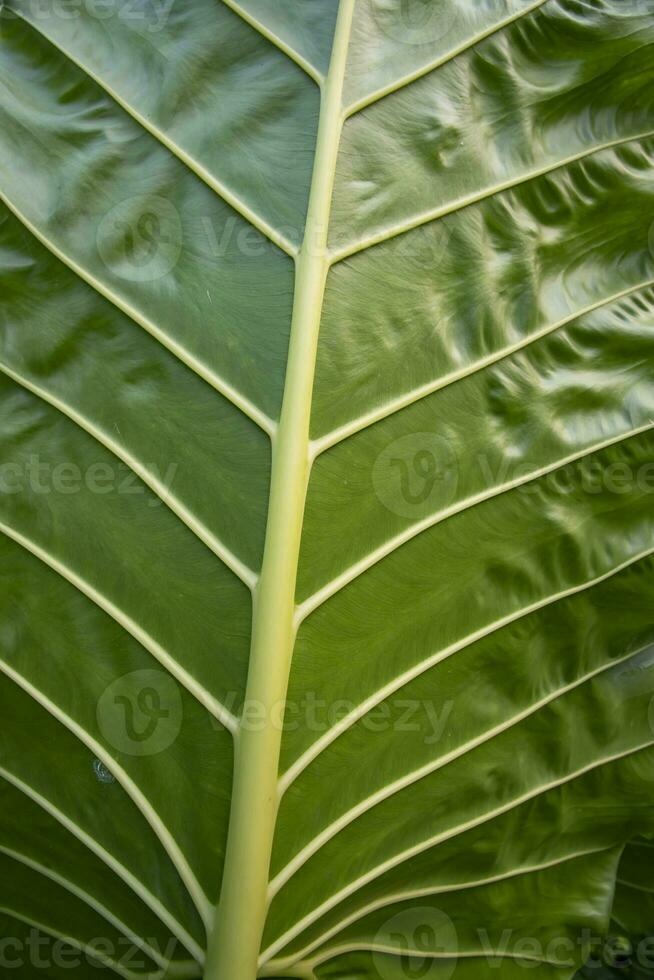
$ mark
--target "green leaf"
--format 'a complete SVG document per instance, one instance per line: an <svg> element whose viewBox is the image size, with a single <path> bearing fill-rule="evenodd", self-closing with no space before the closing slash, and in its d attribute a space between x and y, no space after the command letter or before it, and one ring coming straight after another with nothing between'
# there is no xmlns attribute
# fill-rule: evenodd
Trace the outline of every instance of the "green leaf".
<svg viewBox="0 0 654 980"><path fill-rule="evenodd" d="M86 977L100 969L123 977L308 980L518 980L528 968L544 980L573 977L613 919L628 937L650 935L644 874L631 839L654 833L654 456L654 3L641 0L7 0L0 8L0 708L0 970L20 979Z"/></svg>
<svg viewBox="0 0 654 980"><path fill-rule="evenodd" d="M599 980L643 980L654 975L654 890L651 886L654 860L654 843L644 838L636 838L627 844L620 859L611 915L610 932L600 940L592 957L579 973L579 979L595 977Z"/></svg>

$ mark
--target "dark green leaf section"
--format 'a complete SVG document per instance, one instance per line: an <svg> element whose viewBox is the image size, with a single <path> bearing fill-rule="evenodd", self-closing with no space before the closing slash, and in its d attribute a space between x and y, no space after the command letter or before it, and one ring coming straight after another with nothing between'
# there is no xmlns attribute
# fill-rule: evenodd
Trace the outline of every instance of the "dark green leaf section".
<svg viewBox="0 0 654 980"><path fill-rule="evenodd" d="M446 902L459 891L470 897L476 889L492 887L497 879L509 883L523 878L537 882L534 872L553 863L565 866L570 860L588 853L590 840L599 851L613 847L634 829L634 811L649 807L654 756L651 749L605 765L509 810L491 823L487 821L420 853L380 876L342 905L335 908L289 945L289 950L319 949L328 938L333 946L341 930L351 922L357 922L368 910L386 907L390 901L406 900L407 908L420 907L431 902ZM612 788L612 804L607 806L600 824L596 802L608 780ZM569 877L563 891L555 900L565 902L570 891L578 885ZM492 915L473 924L484 930L494 920ZM570 822L562 818L563 809L569 807L576 816ZM612 889L615 877L614 865L606 878ZM555 838L542 828L557 827ZM601 915L608 916L607 904L601 904Z"/></svg>
<svg viewBox="0 0 654 980"><path fill-rule="evenodd" d="M406 970L422 968L420 973L430 978L439 976L439 966L428 959L431 950L438 955L473 959L483 975L493 975L493 969L504 971L505 963L513 961L524 969L537 969L540 964L560 968L563 976L582 958L588 943L586 930L603 928L609 909L619 850L615 848L598 855L582 857L502 883L485 885L473 891L422 897L419 904L393 903L364 917L344 930L337 943L329 944L320 955L336 951L341 947L365 948L373 935L373 963L385 951L404 955L401 960ZM554 907L550 896L564 893L571 881L576 882L562 902ZM438 948L432 950L429 942L423 943L431 935L438 940ZM588 906L601 910L589 921ZM489 930L479 924L494 922ZM501 908L503 921L496 915Z"/></svg>
<svg viewBox="0 0 654 980"><path fill-rule="evenodd" d="M154 952L160 958L153 961L140 945L122 935L113 935L106 929L89 937L87 944L79 933L62 937L51 927L44 923L36 925L33 920L17 911L10 914L0 911L0 929L3 965L7 975L20 980L33 980L36 976L50 980L86 980L90 977L105 977L112 980L117 976L128 978L162 976L184 980L194 980L201 975L196 967L189 960L173 960L169 968L167 957L174 952L174 944L165 944Z"/></svg>
<svg viewBox="0 0 654 980"><path fill-rule="evenodd" d="M248 589L139 481L117 464L116 458L56 409L4 376L0 381L5 419L0 444L9 490L0 497L0 519L7 533L20 536L23 544L85 591L147 645L154 657L184 677L189 677L222 702L242 693L247 662L250 613Z"/></svg>
<svg viewBox="0 0 654 980"><path fill-rule="evenodd" d="M650 959L639 964L654 972L654 957L651 956L654 936L654 888L652 884L654 865L654 842L650 839L639 838L630 842L624 850L620 864L612 913L614 921L634 939L650 938Z"/></svg>
<svg viewBox="0 0 654 980"><path fill-rule="evenodd" d="M113 871L120 864L120 877L124 880L131 874L147 893L154 896L183 929L191 929L196 940L201 939L202 933L183 886L151 828L117 781L110 784L99 783L94 768L95 755L17 686L3 678L0 687L3 716L7 720L1 734L2 778L49 813L79 839L83 836L112 858ZM24 803L16 813L29 815L34 807ZM10 891L5 899L9 903L14 891ZM71 867L68 875L76 874Z"/></svg>
<svg viewBox="0 0 654 980"><path fill-rule="evenodd" d="M4 880L12 880L11 912L25 921L46 927L56 935L67 936L70 924L74 922L74 934L69 937L75 940L81 948L91 948L93 942L99 938L117 952L116 959L122 958L133 944L125 940L118 931L90 909L86 903L76 898L24 866L19 866L10 858L0 854L0 874ZM141 953L142 968L139 972L153 972L157 965L145 954Z"/></svg>
<svg viewBox="0 0 654 980"><path fill-rule="evenodd" d="M599 980L644 980L654 975L654 891L652 887L652 872L654 865L654 843L644 838L636 838L627 844L622 854L618 870L609 931L603 933L587 963L579 973L579 980L589 980L594 977Z"/></svg>
<svg viewBox="0 0 654 980"><path fill-rule="evenodd" d="M620 846L636 831L651 828L653 652L652 478L654 408L650 371L654 311L652 238L652 22L644 5L560 3L500 10L514 22L461 51L434 38L432 57L443 64L413 81L400 65L409 48L418 75L427 56L408 24L429 23L427 6L409 2L394 22L391 5L358 4L350 60L362 59L365 35L381 39L370 59L389 53L367 93L352 74L352 115L345 123L338 167L331 241L336 262L329 274L319 347L313 417L314 453L298 582L299 628L291 676L281 770L283 793L273 861L272 902L264 946L271 971L302 962L322 975L394 976L412 968L405 955L394 968L388 950L363 953L393 928L401 907L436 959L412 963L427 976L450 976L441 930L426 938L419 918L425 905L446 911L463 935L542 939L532 914L544 892L558 911L551 936L568 937L575 921L606 931ZM499 963L475 962L474 970L509 976L513 966L506 955ZM485 32L479 10L451 29ZM572 962L557 967L570 976L588 951L576 943ZM387 87L384 97L366 106L370 92ZM401 20L404 41L392 38ZM461 958L455 970L474 969Z"/></svg>
<svg viewBox="0 0 654 980"><path fill-rule="evenodd" d="M468 958L443 957L434 961L423 956L413 957L359 951L335 957L317 968L316 976L323 980L340 980L344 977L371 977L382 976L387 980L405 980L408 970L417 969L421 971L421 976L430 980L490 980L498 975L500 968L502 980L521 980L525 974L525 960L514 961L505 957L498 960L492 957ZM527 969L540 980L556 980L567 973L559 967L529 961Z"/></svg>
<svg viewBox="0 0 654 980"><path fill-rule="evenodd" d="M653 257L654 37L652 0L499 0L493 3L357 0L350 44L330 236L332 259L322 313L312 417L312 461L297 587L298 620L281 761L281 791L261 975L316 980L468 980L571 977L590 952L590 932L652 935L648 841L624 842L654 832L654 532ZM219 888L226 845L236 728L245 690L252 625L251 595L262 560L271 454L284 386L295 282L292 256L303 238L320 102L316 79L327 71L337 0L261 0L130 5L134 17L81 4L72 18L45 4L15 0L0 11L0 243L0 931L24 945L32 931L73 951L102 934L117 948L138 939L139 964L108 963L107 973L198 978ZM24 957L11 976L89 979L97 963L40 968Z"/></svg>
<svg viewBox="0 0 654 980"><path fill-rule="evenodd" d="M611 686L622 671L649 664L648 655L636 652L654 643L654 616L642 597L650 585L653 563L648 557L594 586L544 604L542 609L517 617L513 622L493 628L484 638L443 649L433 648L434 660L386 698L380 697L370 712L331 743L289 790L284 803L290 822L299 819L297 811L308 797L320 800L319 816L306 837L308 843L317 826L327 826L361 801L383 792L392 770L394 780L409 780L409 794L419 790L421 777L439 778L449 786L453 769L472 776L472 760L492 759L497 744L519 745L526 756L530 730L537 742L543 724L540 713L552 718L567 705L580 705L603 684ZM336 722L335 713L317 705L314 728L325 735ZM337 796L330 792L331 782L346 764L350 777ZM606 721L598 703L597 719L586 715L586 721L598 727ZM340 717L355 705L342 699ZM567 763L573 771L575 760L569 745ZM362 759L362 746L372 741L368 754ZM296 850L297 841L288 842L289 851ZM527 762L525 773L537 763Z"/></svg>
<svg viewBox="0 0 654 980"><path fill-rule="evenodd" d="M92 837L108 832L119 850L111 850L128 870L140 861L141 844L126 828L116 840L112 797L126 807L125 790L140 794L149 806L143 817L148 823L158 817L176 842L210 895L221 867L231 779L231 737L178 682L110 617L37 559L3 536L0 542L2 549L2 615L6 622L0 674L7 700L27 701L27 693L41 702L32 731L47 740L53 758L50 766L40 766L44 781L39 792L59 800L72 766L71 750L78 757L84 791L95 802L89 813L100 821ZM20 764L21 777L30 783L38 745L29 738L16 758L7 750L7 765ZM93 760L99 752L118 782L104 785L94 775ZM187 807L189 798L195 799L199 810L192 826L188 824ZM170 885L173 896L180 885L175 874ZM9 726L5 737L10 740L20 734ZM75 734L86 744L76 749ZM22 695L14 685L20 685L28 692ZM44 656L49 669L43 671Z"/></svg>
<svg viewBox="0 0 654 980"><path fill-rule="evenodd" d="M129 474L132 467L184 518L200 525L209 546L228 549L253 570L259 567L264 536L269 469L269 440L256 425L167 352L139 326L118 311L44 248L5 207L0 212L0 274L2 286L0 313L3 340L0 370L66 414L118 456L110 463L115 475L135 492L145 492ZM64 485L75 487L75 473L64 469ZM96 484L103 491L110 483L99 468ZM5 470L4 484L11 485L10 471Z"/></svg>
<svg viewBox="0 0 654 980"><path fill-rule="evenodd" d="M294 273L290 259L264 239L231 208L185 164L114 101L96 82L31 26L4 9L0 20L3 54L0 70L3 138L0 147L4 199L51 249L118 306L224 391L233 389L272 417L277 413L281 399ZM132 69L125 76L135 79Z"/></svg>
<svg viewBox="0 0 654 980"><path fill-rule="evenodd" d="M107 864L30 797L3 778L0 784L0 798L2 802L2 816L0 820L0 851L15 861L41 871L45 885L48 874L56 882L64 882L73 894L85 894L103 907L106 921L123 921L137 936L148 937L156 949L166 950L172 942L177 942L161 921L110 868ZM187 915L199 940L202 936L202 930L189 907ZM110 788L111 784L104 784L110 816L114 794ZM180 944L174 947L175 958L185 959L188 955ZM60 893L57 905L63 909L67 903L65 897ZM20 869L16 866L10 881L21 875ZM8 904L11 896L5 895L3 901ZM34 891L38 900L38 886Z"/></svg>

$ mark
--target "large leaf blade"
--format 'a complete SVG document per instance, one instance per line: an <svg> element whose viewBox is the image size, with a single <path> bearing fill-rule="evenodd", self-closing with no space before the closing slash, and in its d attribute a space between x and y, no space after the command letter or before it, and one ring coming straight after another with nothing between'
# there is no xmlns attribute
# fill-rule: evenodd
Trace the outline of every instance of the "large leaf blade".
<svg viewBox="0 0 654 980"><path fill-rule="evenodd" d="M652 825L645 806L652 779L651 466L652 393L647 374L654 266L648 235L652 190L651 19L641 3L454 4L392 3L345 0L292 7L263 1L201 3L161 18L63 18L21 2L2 11L3 177L2 273L8 296L3 324L4 457L25 474L35 456L51 474L64 460L85 474L95 464L127 466L136 493L42 492L32 484L2 500L9 583L4 616L19 625L3 639L0 692L8 720L0 761L9 796L37 806L92 854L88 868L66 878L6 823L5 859L22 881L9 921L66 931L21 897L41 874L74 917L78 899L120 932L146 929L152 912L182 945L175 971L211 978L242 980L266 976L399 975L406 970L392 922L444 916L418 961L436 977L521 969L500 949L504 926L539 948L530 958L542 975L571 975L585 950L561 961L541 951L608 921L620 846ZM172 741L151 754L134 752L120 734L139 703L148 722L152 672L179 693L182 709ZM97 793L110 794L125 823L118 835ZM108 870L118 879L105 906L95 894ZM402 701L417 707L415 731L401 727ZM325 723L311 723L312 697L330 709ZM99 360L107 366L108 391L92 388ZM107 731L106 700L126 711ZM171 458L182 468L169 485L160 475ZM46 752L24 726L26 717L47 738ZM53 625L57 635L47 667L41 656Z"/></svg>

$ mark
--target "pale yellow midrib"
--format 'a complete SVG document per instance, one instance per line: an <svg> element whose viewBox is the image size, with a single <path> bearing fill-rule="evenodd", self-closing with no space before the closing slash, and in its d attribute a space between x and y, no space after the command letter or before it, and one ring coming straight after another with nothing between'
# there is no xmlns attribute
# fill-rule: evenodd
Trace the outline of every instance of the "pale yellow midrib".
<svg viewBox="0 0 654 980"><path fill-rule="evenodd" d="M253 732L253 726L241 726L236 742L231 812L221 893L214 924L209 936L205 980L255 980L266 914L270 861L279 800L278 775L282 731L274 722L273 708L286 697L295 637L295 591L306 494L311 465L309 429L318 337L328 266L327 237L338 150L344 118L342 98L348 47L355 0L340 0L329 71L322 92L314 167L304 239L296 264L295 295L283 402L279 425L272 438L272 468L268 521L261 574L253 596L252 645L245 702L263 706L264 728Z"/></svg>

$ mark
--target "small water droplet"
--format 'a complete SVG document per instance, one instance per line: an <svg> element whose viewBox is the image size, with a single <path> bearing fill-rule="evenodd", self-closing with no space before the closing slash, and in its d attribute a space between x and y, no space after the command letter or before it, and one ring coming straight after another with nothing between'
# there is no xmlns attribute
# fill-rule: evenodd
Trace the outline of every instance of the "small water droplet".
<svg viewBox="0 0 654 980"><path fill-rule="evenodd" d="M93 768L97 781L104 784L110 784L115 782L115 778L108 768L98 759L95 759L93 763Z"/></svg>

